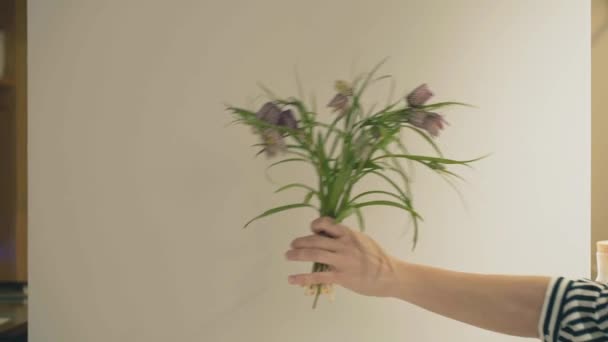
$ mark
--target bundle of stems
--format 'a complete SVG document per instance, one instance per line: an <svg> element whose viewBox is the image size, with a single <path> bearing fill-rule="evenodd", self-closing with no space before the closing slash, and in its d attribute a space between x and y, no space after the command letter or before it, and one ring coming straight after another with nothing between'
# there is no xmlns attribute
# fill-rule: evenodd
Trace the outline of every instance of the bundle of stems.
<svg viewBox="0 0 608 342"><path fill-rule="evenodd" d="M297 97L281 99L268 92L270 99L257 111L231 106L227 108L235 117L235 122L251 126L263 141L257 145L269 157L283 157L268 168L287 163L306 163L312 166L316 172L317 182L313 185L296 182L281 186L276 192L294 189L304 190L302 201L269 209L248 222L245 226L263 217L298 208L312 208L318 211L319 215L331 217L340 222L352 215L356 216L360 229L365 230L363 208L373 206L388 206L403 210L410 216L413 223L413 246L417 244L419 223L423 219L414 206L409 173L402 165L401 160L419 164L447 178L461 178L448 167L456 165L466 165L481 158L470 160L457 160L445 158L434 140L447 123L436 111L446 107L466 104L458 102L426 103L433 95L426 84L420 85L401 100L389 104L378 110L364 108L361 99L368 88L376 82L391 76L375 76L381 64L351 82L336 81L335 86L336 93L327 106L333 110L335 117L328 123L319 120L322 116ZM432 156L411 154L401 138L403 130L418 135L431 146L436 154ZM388 190L371 190L357 192L356 185L367 177L378 177L386 183ZM317 284L307 291L315 295L314 308L321 293L331 292L331 284ZM312 272L322 272L328 270L328 265L315 263Z"/></svg>

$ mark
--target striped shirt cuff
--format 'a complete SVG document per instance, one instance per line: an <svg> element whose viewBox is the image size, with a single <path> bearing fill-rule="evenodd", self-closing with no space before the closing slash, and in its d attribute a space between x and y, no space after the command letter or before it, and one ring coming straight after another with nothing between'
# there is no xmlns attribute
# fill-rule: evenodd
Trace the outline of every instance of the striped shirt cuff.
<svg viewBox="0 0 608 342"><path fill-rule="evenodd" d="M539 335L543 341L548 342L564 341L583 342L592 342L608 341L608 285L594 282L586 279L576 280L570 280L560 277L551 279L547 289L539 323Z"/></svg>

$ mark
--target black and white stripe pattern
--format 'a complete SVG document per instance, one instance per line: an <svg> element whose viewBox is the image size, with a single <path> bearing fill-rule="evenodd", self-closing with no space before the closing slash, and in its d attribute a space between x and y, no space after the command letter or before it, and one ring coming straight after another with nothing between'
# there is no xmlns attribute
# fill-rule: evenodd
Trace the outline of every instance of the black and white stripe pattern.
<svg viewBox="0 0 608 342"><path fill-rule="evenodd" d="M539 325L539 331L542 341L549 342L608 342L608 285L594 282L586 279L578 280L569 280L562 277L553 279L549 284Z"/></svg>

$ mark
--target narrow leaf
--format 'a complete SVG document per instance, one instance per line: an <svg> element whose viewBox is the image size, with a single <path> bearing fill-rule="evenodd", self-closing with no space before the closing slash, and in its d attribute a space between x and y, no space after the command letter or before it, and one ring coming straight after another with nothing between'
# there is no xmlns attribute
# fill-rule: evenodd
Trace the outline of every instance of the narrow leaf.
<svg viewBox="0 0 608 342"><path fill-rule="evenodd" d="M305 197L302 203L309 204L312 198L315 194L319 194L315 191L309 191Z"/></svg>
<svg viewBox="0 0 608 342"><path fill-rule="evenodd" d="M281 187L274 192L277 193L292 188L302 188L308 190L314 194L316 191L311 187L307 185L300 183L292 183Z"/></svg>
<svg viewBox="0 0 608 342"><path fill-rule="evenodd" d="M361 231L365 231L365 223L363 215L360 209L359 208L355 208L355 214L357 218L358 222L359 228Z"/></svg>
<svg viewBox="0 0 608 342"><path fill-rule="evenodd" d="M355 200L364 196L375 194L382 194L390 196L398 199L402 201L405 199L401 197L400 196L390 192L386 191L379 190L375 190L373 191L367 191L357 195L351 199L353 200L351 201L355 201Z"/></svg>
<svg viewBox="0 0 608 342"><path fill-rule="evenodd" d="M416 248L419 237L419 226L418 217L412 213L411 216L413 220L414 224L414 231L413 240L412 251Z"/></svg>
<svg viewBox="0 0 608 342"><path fill-rule="evenodd" d="M376 201L372 201L352 204L352 207L356 208L360 208L368 206L389 206L394 207L405 210L417 216L418 217L420 217L413 209L409 208L402 204L391 201L382 200L378 200Z"/></svg>
<svg viewBox="0 0 608 342"><path fill-rule="evenodd" d="M419 107L425 110L432 110L448 106L463 106L468 107L475 108L475 106L469 104L458 102L442 102L438 103L435 103L424 106Z"/></svg>
<svg viewBox="0 0 608 342"><path fill-rule="evenodd" d="M280 98L275 94L266 86L260 82L257 83L257 84L259 88L263 90L267 97L272 100L277 100Z"/></svg>
<svg viewBox="0 0 608 342"><path fill-rule="evenodd" d="M394 188L403 198L407 198L407 196L395 182L385 175L377 171L370 171L369 173L376 175L382 178Z"/></svg>
<svg viewBox="0 0 608 342"><path fill-rule="evenodd" d="M372 69L367 75L361 86L361 87L356 95L357 98L360 97L368 85L374 75L380 68L388 59L388 57L386 57L373 67Z"/></svg>
<svg viewBox="0 0 608 342"><path fill-rule="evenodd" d="M430 144L440 157L444 157L440 149L430 136L421 130L415 127L408 124L406 125L402 126L412 130L417 133L426 141Z"/></svg>
<svg viewBox="0 0 608 342"><path fill-rule="evenodd" d="M284 211L292 209L307 207L309 207L315 209L315 207L309 204L301 203L296 203L298 204L283 205L285 206L276 207L268 210L247 222L244 226L243 228L245 228L251 224L253 222L257 220L265 217L271 215Z"/></svg>
<svg viewBox="0 0 608 342"><path fill-rule="evenodd" d="M335 221L339 223L340 222L341 222L353 213L354 208L350 207L348 207L344 209L336 216Z"/></svg>
<svg viewBox="0 0 608 342"><path fill-rule="evenodd" d="M309 162L309 160L308 159L300 158L290 158L282 160L273 163L267 167L267 170L275 166L280 165L285 163L294 162Z"/></svg>
<svg viewBox="0 0 608 342"><path fill-rule="evenodd" d="M461 161L436 157L432 157L416 155L394 154L388 154L386 155L380 156L373 159L373 160L377 160L385 158L403 158L416 161L422 161L439 163L444 164L458 164L463 165L483 159L487 157L487 156L480 157L475 159Z"/></svg>

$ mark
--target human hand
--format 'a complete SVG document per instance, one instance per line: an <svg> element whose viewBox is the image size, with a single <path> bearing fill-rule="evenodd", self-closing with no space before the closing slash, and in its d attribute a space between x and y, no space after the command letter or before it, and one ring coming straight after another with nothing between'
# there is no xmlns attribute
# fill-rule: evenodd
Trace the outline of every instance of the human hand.
<svg viewBox="0 0 608 342"><path fill-rule="evenodd" d="M335 223L333 219L326 217L316 219L312 222L311 229L315 234L295 239L291 245L291 249L285 254L288 260L297 261L316 262L326 264L330 266L328 271L293 275L288 278L290 284L305 286L320 284L337 284L363 295L383 297L394 296L396 292L398 274L397 270L398 260L390 256L373 240L365 234L350 229L344 225Z"/></svg>

